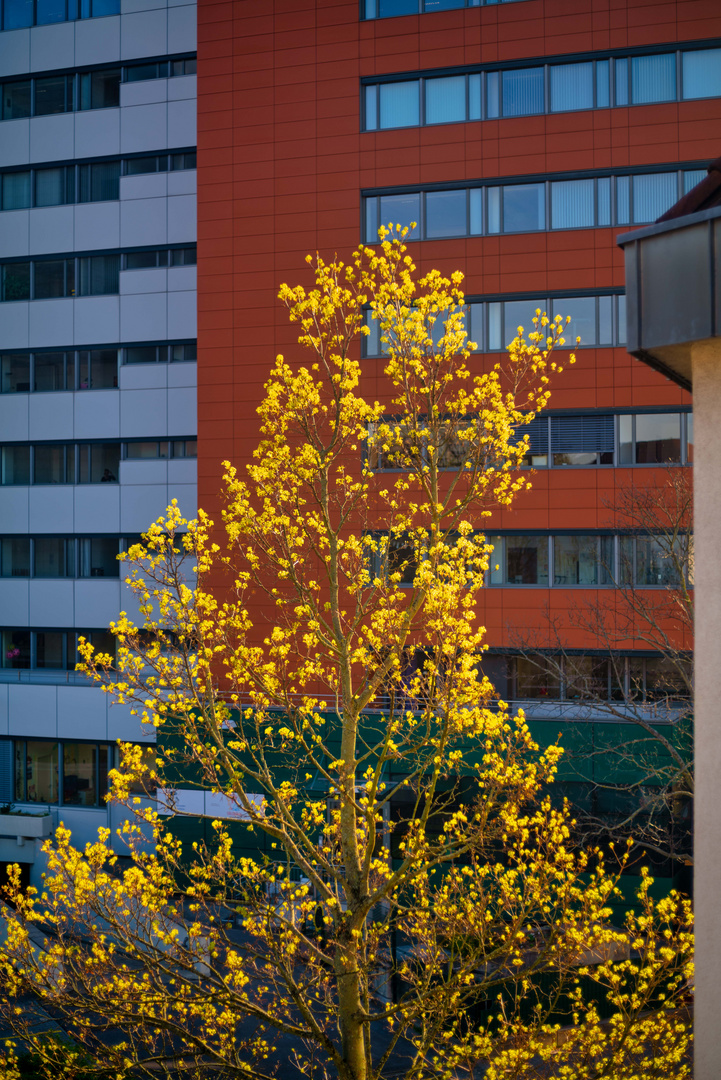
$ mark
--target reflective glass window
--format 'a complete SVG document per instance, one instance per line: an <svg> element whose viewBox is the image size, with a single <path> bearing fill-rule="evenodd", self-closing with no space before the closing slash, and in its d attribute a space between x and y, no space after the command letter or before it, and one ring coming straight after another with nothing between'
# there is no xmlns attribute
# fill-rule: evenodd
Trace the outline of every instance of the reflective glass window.
<svg viewBox="0 0 721 1080"><path fill-rule="evenodd" d="M115 578L119 577L120 565L117 559L120 544L116 538L89 538L80 541L80 574L84 577L106 577Z"/></svg>
<svg viewBox="0 0 721 1080"><path fill-rule="evenodd" d="M26 354L19 354L5 353L0 356L0 390L4 393L26 392L30 390L30 357Z"/></svg>
<svg viewBox="0 0 721 1080"><path fill-rule="evenodd" d="M603 700L608 698L609 688L609 664L607 659L593 656L585 656L569 655L564 658L564 676L565 690L564 697L573 700L584 699Z"/></svg>
<svg viewBox="0 0 721 1080"><path fill-rule="evenodd" d="M378 17L381 18L417 13L419 10L419 4L418 0L378 0Z"/></svg>
<svg viewBox="0 0 721 1080"><path fill-rule="evenodd" d="M558 229L592 227L595 223L594 202L594 180L589 178L581 180L551 182L551 220L552 228Z"/></svg>
<svg viewBox="0 0 721 1080"><path fill-rule="evenodd" d="M35 80L35 98L34 115L39 116L66 112L66 76L55 76Z"/></svg>
<svg viewBox="0 0 721 1080"><path fill-rule="evenodd" d="M0 574L4 577L30 577L30 541L28 537L19 537L17 538L4 538L0 544Z"/></svg>
<svg viewBox="0 0 721 1080"><path fill-rule="evenodd" d="M426 216L425 233L428 238L462 236L467 234L466 193L465 189L456 191L432 192L426 193Z"/></svg>
<svg viewBox="0 0 721 1080"><path fill-rule="evenodd" d="M9 30L27 27L31 26L33 21L33 0L3 0L3 30Z"/></svg>
<svg viewBox="0 0 721 1080"><path fill-rule="evenodd" d="M79 389L103 389L114 388L118 386L117 373L117 349L97 350L81 351L78 356L79 384Z"/></svg>
<svg viewBox="0 0 721 1080"><path fill-rule="evenodd" d="M38 25L48 24L65 21L67 16L65 0L36 0L36 21Z"/></svg>
<svg viewBox="0 0 721 1080"><path fill-rule="evenodd" d="M79 292L80 296L117 294L119 290L119 255L102 255L101 256L85 257L79 260L80 273Z"/></svg>
<svg viewBox="0 0 721 1080"><path fill-rule="evenodd" d="M426 109L425 123L430 124L437 124L458 121L466 121L466 76L452 76L452 77L429 79L425 81Z"/></svg>
<svg viewBox="0 0 721 1080"><path fill-rule="evenodd" d="M637 414L636 419L636 454L635 459L637 463L663 463L680 461L680 415L676 413L664 414Z"/></svg>
<svg viewBox="0 0 721 1080"><path fill-rule="evenodd" d="M590 535L554 536L554 584L562 586L581 585L592 586L609 584L612 578L613 568L613 538Z"/></svg>
<svg viewBox="0 0 721 1080"><path fill-rule="evenodd" d="M154 346L142 346L138 347L130 347L125 350L125 363L131 364L136 363L153 363L157 361L157 348Z"/></svg>
<svg viewBox="0 0 721 1080"><path fill-rule="evenodd" d="M682 53L682 95L684 99L692 99L721 96L721 48L715 48Z"/></svg>
<svg viewBox="0 0 721 1080"><path fill-rule="evenodd" d="M134 64L125 68L125 80L129 82L140 81L158 78L158 63L145 63L143 64ZM165 67L167 74L167 63Z"/></svg>
<svg viewBox="0 0 721 1080"><path fill-rule="evenodd" d="M405 537L390 537L388 545L387 565L389 574L400 574L400 579L398 583L402 585L413 585L417 565L413 543Z"/></svg>
<svg viewBox="0 0 721 1080"><path fill-rule="evenodd" d="M670 53L657 56L647 56L633 57L631 61L631 104L640 104L676 100L676 53Z"/></svg>
<svg viewBox="0 0 721 1080"><path fill-rule="evenodd" d="M416 222L416 227L408 232L408 239L418 239L420 235L420 193L412 193L408 194L380 196L380 224L393 227L397 224L409 228L412 222Z"/></svg>
<svg viewBox="0 0 721 1080"><path fill-rule="evenodd" d="M31 113L31 83L29 79L21 81L6 83L2 85L2 119L7 120L30 117Z"/></svg>
<svg viewBox="0 0 721 1080"><path fill-rule="evenodd" d="M67 198L67 194L66 167L53 167L55 168L36 169L35 174L35 206L40 207L61 205L68 201L74 201Z"/></svg>
<svg viewBox="0 0 721 1080"><path fill-rule="evenodd" d="M109 443L107 444L86 444L79 446L80 454L79 458L80 468L79 479L81 483L117 483L120 460L120 443Z"/></svg>
<svg viewBox="0 0 721 1080"><path fill-rule="evenodd" d="M103 16L120 14L120 0L92 0L92 17L96 17Z"/></svg>
<svg viewBox="0 0 721 1080"><path fill-rule="evenodd" d="M63 805L78 806L96 806L98 802L98 747L94 744L65 742L62 747L63 753Z"/></svg>
<svg viewBox="0 0 721 1080"><path fill-rule="evenodd" d="M553 66L550 69L551 111L569 111L593 108L593 62Z"/></svg>
<svg viewBox="0 0 721 1080"><path fill-rule="evenodd" d="M81 165L79 171L79 202L115 200L119 199L120 160L114 161Z"/></svg>
<svg viewBox="0 0 721 1080"><path fill-rule="evenodd" d="M57 741L27 740L26 745L26 790L25 801L39 803L57 803L59 791L59 772L58 745Z"/></svg>
<svg viewBox="0 0 721 1080"><path fill-rule="evenodd" d="M524 184L522 185L506 185L503 189L503 232L522 232L542 230L545 226L545 184Z"/></svg>
<svg viewBox="0 0 721 1080"><path fill-rule="evenodd" d="M548 536L513 536L505 538L506 554L506 579L509 584L538 585L548 585L549 581L548 566Z"/></svg>
<svg viewBox="0 0 721 1080"><path fill-rule="evenodd" d="M404 82L381 84L379 89L380 93L380 129L409 126L417 126L420 120L419 111L419 80Z"/></svg>
<svg viewBox="0 0 721 1080"><path fill-rule="evenodd" d="M29 171L4 173L2 179L2 210L11 210L29 208L31 204L31 186L30 179L31 175Z"/></svg>
<svg viewBox="0 0 721 1080"><path fill-rule="evenodd" d="M552 307L553 316L560 314L564 319L564 337L567 344L572 347L575 345L577 336L581 338L581 345L589 346L597 344L596 311L596 297L572 297L570 298L554 299ZM565 318L571 315L571 323L565 326Z"/></svg>
<svg viewBox="0 0 721 1080"><path fill-rule="evenodd" d="M666 587L679 585L678 565L681 556L680 552L675 558L671 546L670 538L646 536L635 537L636 555L635 584L642 586L651 586Z"/></svg>
<svg viewBox="0 0 721 1080"><path fill-rule="evenodd" d="M560 698L560 682L557 664L551 659L539 656L517 657L515 661L516 685L516 696L520 699L536 699L543 698L556 699Z"/></svg>
<svg viewBox="0 0 721 1080"><path fill-rule="evenodd" d="M503 115L507 117L536 114L544 112L544 69L540 67L507 71L501 72L502 82L502 103Z"/></svg>
<svg viewBox="0 0 721 1080"><path fill-rule="evenodd" d="M119 103L120 80L121 68L113 68L84 73L80 74L80 98L79 105L80 109L91 109L111 107L117 107Z"/></svg>
<svg viewBox="0 0 721 1080"><path fill-rule="evenodd" d="M540 307L543 311L546 306L545 301L531 300L524 301L508 301L504 303L503 308L504 319L503 324L503 340L500 347L505 347L518 336L518 327L523 327L525 336L534 329L532 320L535 316L536 309Z"/></svg>
<svg viewBox="0 0 721 1080"><path fill-rule="evenodd" d="M678 196L677 185L677 172L645 175L638 175L633 177L633 223L642 223L654 221L677 201Z"/></svg>
<svg viewBox="0 0 721 1080"><path fill-rule="evenodd" d="M30 450L28 446L11 446L2 446L2 483L7 485L16 484L26 485L30 483Z"/></svg>
<svg viewBox="0 0 721 1080"><path fill-rule="evenodd" d="M157 155L128 159L125 162L125 175L140 175L165 170L159 170L159 159ZM165 160L167 164L167 158Z"/></svg>
<svg viewBox="0 0 721 1080"><path fill-rule="evenodd" d="M57 578L68 576L68 541L54 537L37 537L34 542L34 577Z"/></svg>

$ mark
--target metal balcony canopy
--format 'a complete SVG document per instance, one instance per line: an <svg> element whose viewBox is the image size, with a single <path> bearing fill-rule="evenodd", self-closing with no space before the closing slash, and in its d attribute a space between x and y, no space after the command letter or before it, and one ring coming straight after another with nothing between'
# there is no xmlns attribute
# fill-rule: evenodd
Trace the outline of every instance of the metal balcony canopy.
<svg viewBox="0 0 721 1080"><path fill-rule="evenodd" d="M691 352L694 345L716 339L721 349L721 271L721 156L710 164L707 176L685 195L652 225L619 236L617 242L624 251L626 278L627 349L631 354L665 375L687 390L691 389Z"/></svg>

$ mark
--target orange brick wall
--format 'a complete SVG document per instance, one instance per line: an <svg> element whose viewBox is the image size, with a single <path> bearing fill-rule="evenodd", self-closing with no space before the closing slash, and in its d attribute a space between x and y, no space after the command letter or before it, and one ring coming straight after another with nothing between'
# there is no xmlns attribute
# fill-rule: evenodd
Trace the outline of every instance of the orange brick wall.
<svg viewBox="0 0 721 1080"><path fill-rule="evenodd" d="M368 75L721 37L720 0L522 0L513 4L361 22L357 0L201 0L198 9L198 110L199 502L211 512L216 511L222 458L247 462L257 439L256 407L274 355L294 350L296 335L276 297L280 282L308 281L305 253L348 254L360 240L360 190L372 187L712 159L721 151L721 99L364 133L359 132L359 78ZM463 270L468 295L623 286L623 257L615 242L616 228L416 243L411 252L420 269ZM629 483L630 470L539 470L530 493L491 524L498 528L607 528L614 486ZM566 373L552 401L556 408L620 407L687 404L687 395L620 349L580 350L576 367ZM487 620L493 643L502 645L508 621L535 620L544 604L568 613L569 594L561 590L507 589L487 592ZM367 360L366 393L382 399L381 362Z"/></svg>

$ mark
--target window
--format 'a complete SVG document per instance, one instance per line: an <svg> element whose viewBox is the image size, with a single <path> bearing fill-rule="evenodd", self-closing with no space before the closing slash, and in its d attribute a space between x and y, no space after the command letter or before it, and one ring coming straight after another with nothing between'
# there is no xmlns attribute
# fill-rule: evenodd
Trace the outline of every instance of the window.
<svg viewBox="0 0 721 1080"><path fill-rule="evenodd" d="M551 112L593 109L594 105L594 66L592 62L569 64L550 67L550 87L551 99L550 108Z"/></svg>
<svg viewBox="0 0 721 1080"><path fill-rule="evenodd" d="M30 640L30 631L22 629L2 630L2 664L3 668L20 669L31 667Z"/></svg>
<svg viewBox="0 0 721 1080"><path fill-rule="evenodd" d="M551 230L590 228L654 221L706 174L699 169L647 172L639 171L629 175L588 177L570 180L552 180L541 183L506 184L479 181L471 187L460 187L437 191L423 191L369 195L364 198L363 238L366 243L378 243L378 226L409 228L408 239L414 240Z"/></svg>
<svg viewBox="0 0 721 1080"><path fill-rule="evenodd" d="M614 417L610 414L602 415L550 416L552 457L553 466L575 466L614 465Z"/></svg>
<svg viewBox="0 0 721 1080"><path fill-rule="evenodd" d="M569 535L554 537L554 585L584 585L589 586L608 585L612 583L614 572L614 547L613 536L597 536Z"/></svg>
<svg viewBox="0 0 721 1080"><path fill-rule="evenodd" d="M159 78L175 77L185 75L196 74L197 66L195 57L166 61L135 63L126 65L123 70L124 81L133 82Z"/></svg>
<svg viewBox="0 0 721 1080"><path fill-rule="evenodd" d="M466 117L466 80L464 76L430 79L425 81L425 123L432 124L465 121Z"/></svg>
<svg viewBox="0 0 721 1080"><path fill-rule="evenodd" d="M683 98L687 100L700 98L721 96L721 48L682 52L682 76Z"/></svg>
<svg viewBox="0 0 721 1080"><path fill-rule="evenodd" d="M33 0L0 0L0 25L3 30L9 30L37 25L43 25L65 21L110 15L118 15L120 11L120 0L79 0L40 0L35 0L35 7L33 11Z"/></svg>
<svg viewBox="0 0 721 1080"><path fill-rule="evenodd" d="M122 265L122 270L134 270L154 268L158 267L196 265L197 261L197 249L195 245L183 248L151 250L147 249L129 252L123 256Z"/></svg>
<svg viewBox="0 0 721 1080"><path fill-rule="evenodd" d="M29 79L20 81L4 83L2 87L2 120L9 120L29 117L31 113L31 81Z"/></svg>
<svg viewBox="0 0 721 1080"><path fill-rule="evenodd" d="M47 444L41 443L34 446L34 462L33 483L38 484L59 484L72 483L74 479L74 454L69 454L67 444Z"/></svg>
<svg viewBox="0 0 721 1080"><path fill-rule="evenodd" d="M642 535L643 536L622 536L620 543L620 579L622 586L666 588L679 588L683 576L691 585L692 537L683 535L678 537Z"/></svg>
<svg viewBox="0 0 721 1080"><path fill-rule="evenodd" d="M0 353L0 393L47 392L98 389L116 389L118 384L118 361L119 351L117 347L75 351L24 353ZM197 347L194 343L171 343L123 349L125 363L150 362L191 362L197 359Z"/></svg>
<svg viewBox="0 0 721 1080"><path fill-rule="evenodd" d="M22 354L11 354L5 353L0 356L0 389L3 393L16 392L27 392L30 388L30 356Z"/></svg>
<svg viewBox="0 0 721 1080"><path fill-rule="evenodd" d="M30 300L30 262L15 262L2 265L2 300L6 302Z"/></svg>
<svg viewBox="0 0 721 1080"><path fill-rule="evenodd" d="M79 202L117 200L119 196L120 161L116 160L79 166Z"/></svg>
<svg viewBox="0 0 721 1080"><path fill-rule="evenodd" d="M78 260L79 272L79 285L78 294L81 296L118 294L119 290L119 279L120 257L116 255L101 255L81 258Z"/></svg>
<svg viewBox="0 0 721 1080"><path fill-rule="evenodd" d="M30 577L30 537L5 537L0 542L0 576L5 577Z"/></svg>
<svg viewBox="0 0 721 1080"><path fill-rule="evenodd" d="M15 742L16 774L16 797L18 801L37 803L57 803L59 795L59 750L57 741L30 740Z"/></svg>
<svg viewBox="0 0 721 1080"><path fill-rule="evenodd" d="M113 751L109 744L39 740L14 740L15 781L14 800L21 803L41 803L71 806L102 807L108 790L108 771L112 767Z"/></svg>
<svg viewBox="0 0 721 1080"><path fill-rule="evenodd" d="M501 111L502 116L519 116L536 114L544 112L544 67L524 68L510 71L504 70L501 74L501 90L502 94Z"/></svg>
<svg viewBox="0 0 721 1080"><path fill-rule="evenodd" d="M73 93L74 79L72 75L68 76L63 75L45 78L34 79L35 86L34 115L39 116L66 112L73 110Z"/></svg>
<svg viewBox="0 0 721 1080"><path fill-rule="evenodd" d="M26 485L30 483L30 446L9 445L1 448L1 458L2 468L1 481L3 485Z"/></svg>
<svg viewBox="0 0 721 1080"><path fill-rule="evenodd" d="M367 20L428 12L451 10L468 7L478 7L482 4L489 4L515 2L515 0L363 0L362 9L362 17Z"/></svg>
<svg viewBox="0 0 721 1080"><path fill-rule="evenodd" d="M141 441L129 442L125 444L125 458L129 460L146 460L189 457L193 458L197 457L197 440L193 439L177 440Z"/></svg>
<svg viewBox="0 0 721 1080"><path fill-rule="evenodd" d="M78 362L78 386L79 390L118 388L118 354L117 349L99 349L95 350L82 351L77 354Z"/></svg>
<svg viewBox="0 0 721 1080"><path fill-rule="evenodd" d="M682 462L682 431L684 415L677 413L647 413L619 416L619 444L620 464L670 464ZM689 461L686 453L683 459Z"/></svg>
<svg viewBox="0 0 721 1080"><path fill-rule="evenodd" d="M31 174L28 170L20 172L9 172L2 175L2 210L14 210L26 208L31 205Z"/></svg>
<svg viewBox="0 0 721 1080"><path fill-rule="evenodd" d="M34 169L34 206L39 207L60 205L75 202L75 180L73 168L61 167Z"/></svg>
<svg viewBox="0 0 721 1080"><path fill-rule="evenodd" d="M80 444L79 449L79 483L116 483L118 479L120 456L120 443L99 443L97 444Z"/></svg>
<svg viewBox="0 0 721 1080"><path fill-rule="evenodd" d="M121 68L110 68L89 72L81 73L79 77L79 100L78 105L81 110L115 107L119 107L119 95L121 76Z"/></svg>
<svg viewBox="0 0 721 1080"><path fill-rule="evenodd" d="M74 389L73 353L69 357L64 353L39 353L34 356L34 390L37 392Z"/></svg>
<svg viewBox="0 0 721 1080"><path fill-rule="evenodd" d="M73 541L52 537L38 537L33 542L33 576L37 578L47 578L74 577L74 559L70 557L74 554Z"/></svg>
<svg viewBox="0 0 721 1080"><path fill-rule="evenodd" d="M688 701L691 676L691 660L682 656L673 661L661 656L645 657L637 654L605 656L574 654L559 656L533 653L521 656L484 655L483 668L504 700L537 700L541 699L579 701L607 700L618 701L628 699L652 703L661 700L681 703Z"/></svg>
<svg viewBox="0 0 721 1080"><path fill-rule="evenodd" d="M42 299L59 298L74 295L75 289L74 275L75 265L75 260L71 259L67 260L46 260L35 262L34 268L33 299Z"/></svg>
<svg viewBox="0 0 721 1080"><path fill-rule="evenodd" d="M560 682L557 664L551 659L538 654L528 657L517 657L514 666L514 699L558 699L560 695Z"/></svg>
<svg viewBox="0 0 721 1080"><path fill-rule="evenodd" d="M79 541L80 549L80 560L79 573L81 577L99 577L118 578L120 571L120 564L117 557L119 553L119 540L113 537L107 538L85 538Z"/></svg>

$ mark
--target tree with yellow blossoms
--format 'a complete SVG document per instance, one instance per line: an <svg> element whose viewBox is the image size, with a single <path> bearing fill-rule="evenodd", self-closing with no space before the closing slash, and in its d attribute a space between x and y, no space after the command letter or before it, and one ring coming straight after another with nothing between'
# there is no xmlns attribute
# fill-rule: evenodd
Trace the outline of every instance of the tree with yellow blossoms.
<svg viewBox="0 0 721 1080"><path fill-rule="evenodd" d="M298 357L276 359L259 408L263 438L244 473L227 462L222 530L202 514L187 522L173 505L128 555L143 621L114 623L117 659L84 647L85 671L158 731L158 804L132 795L150 770L138 746L125 746L112 794L134 810L123 832L130 858L118 862L107 830L81 851L62 827L47 846L48 868L42 893L17 891L0 954L5 1012L15 1032L44 1056L48 1076L73 1075L74 1060L34 1033L27 1001L45 1007L90 1059L116 1077L333 1077L348 1080L472 1077L636 1080L689 1075L689 1026L684 1008L691 965L688 905L674 894L654 906L648 877L626 923L611 923L621 864L608 867L597 852L574 849L568 810L549 796L561 749L535 746L522 714L513 717L482 673L484 632L475 614L491 550L483 534L483 520L529 486L523 428L546 405L564 326L539 312L526 339L520 329L503 363L484 371L465 332L461 274L416 276L401 235L383 235L380 248L360 248L349 263L314 261L314 288L282 286L280 297L300 331ZM188 787L189 777L222 807L208 843L182 844L182 815L173 816L174 786ZM385 357L361 363L358 358L368 312L378 324ZM362 397L361 380L376 365L389 391L386 405ZM5 1076L13 1076L13 1049L5 1049Z"/></svg>

